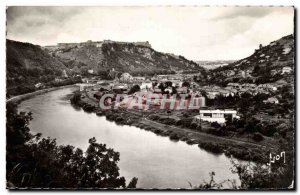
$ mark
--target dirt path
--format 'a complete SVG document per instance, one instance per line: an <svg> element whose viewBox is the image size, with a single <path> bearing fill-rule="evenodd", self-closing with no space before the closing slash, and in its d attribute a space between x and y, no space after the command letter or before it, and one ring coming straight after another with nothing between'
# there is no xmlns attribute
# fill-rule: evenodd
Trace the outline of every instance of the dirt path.
<svg viewBox="0 0 300 195"><path fill-rule="evenodd" d="M220 142L232 145L241 145L247 147L256 148L260 148L264 150L268 148L270 149L274 149L275 148L269 145L265 145L258 143L249 142L241 140L239 140L235 138L229 138L216 136L201 132L196 132L192 130L185 128L181 128L173 126L167 125L154 121L144 118L142 118L140 122L144 124L158 128L164 130L169 130L178 133L182 133L182 132L188 137L191 139L199 140L199 141L203 140L208 141L215 141L216 143L220 143Z"/></svg>

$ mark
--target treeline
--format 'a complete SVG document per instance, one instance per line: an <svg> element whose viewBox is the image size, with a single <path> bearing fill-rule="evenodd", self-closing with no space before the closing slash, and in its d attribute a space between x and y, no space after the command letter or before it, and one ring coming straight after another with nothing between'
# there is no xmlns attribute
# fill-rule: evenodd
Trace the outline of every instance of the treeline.
<svg viewBox="0 0 300 195"><path fill-rule="evenodd" d="M25 84L25 83L23 84L16 85L10 86L8 84L7 88L6 95L8 97L19 95L20 95L33 92L39 89L35 87L34 84ZM44 88L58 87L61 86L69 85L79 83L81 82L81 79L76 77L72 77L74 78L70 78L59 81L52 80L46 83L44 83Z"/></svg>
<svg viewBox="0 0 300 195"><path fill-rule="evenodd" d="M89 146L85 152L78 148L68 145L58 145L55 139L49 138L42 138L40 134L32 134L28 126L32 117L32 113L17 113L16 105L9 103L7 106L7 111L6 115L7 119L6 130L7 128L6 165L6 171L7 187L11 189L26 188L115 188L135 188L137 183L137 178L133 178L130 183L126 186L126 181L124 177L120 176L119 172L119 168L117 164L120 159L120 154L112 149L106 147L106 145L97 143L95 138L89 139Z"/></svg>

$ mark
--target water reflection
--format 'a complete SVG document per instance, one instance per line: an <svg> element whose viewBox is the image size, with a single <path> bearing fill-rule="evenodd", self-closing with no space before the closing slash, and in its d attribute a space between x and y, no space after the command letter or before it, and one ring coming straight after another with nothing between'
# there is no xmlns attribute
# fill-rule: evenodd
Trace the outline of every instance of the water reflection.
<svg viewBox="0 0 300 195"><path fill-rule="evenodd" d="M174 142L167 137L158 136L151 132L130 126L119 126L112 122L107 121L104 116L100 117L92 113L87 113L78 108L71 106L66 95L70 94L77 88L66 88L36 96L23 102L19 106L19 111L32 111L34 118L30 125L31 130L56 139L59 144L70 144L85 150L88 145L88 139L92 137L96 137L97 141L105 144L116 151L120 152L120 159L119 166L121 175L126 177L127 181L134 177L138 177L138 187L147 188L189 188L189 181L194 185L201 183L203 179L209 180L209 172L212 171L216 172L216 181L222 181L228 179L238 179L237 175L232 174L230 170L231 165L230 160L224 155L215 155L200 149L195 145L189 145L181 141Z"/></svg>

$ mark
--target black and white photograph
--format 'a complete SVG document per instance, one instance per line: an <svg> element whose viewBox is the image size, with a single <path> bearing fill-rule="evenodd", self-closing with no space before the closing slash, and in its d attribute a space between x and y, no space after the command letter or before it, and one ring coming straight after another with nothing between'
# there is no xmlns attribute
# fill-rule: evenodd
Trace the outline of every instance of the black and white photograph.
<svg viewBox="0 0 300 195"><path fill-rule="evenodd" d="M14 6L6 6L5 60L5 77L6 87L0 86L5 90L6 120L6 132L5 163L5 182L7 191L24 190L116 190L122 191L137 190L186 190L199 191L218 190L222 191L283 190L295 190L296 168L296 59L295 28L296 8L292 6L146 6Z"/></svg>

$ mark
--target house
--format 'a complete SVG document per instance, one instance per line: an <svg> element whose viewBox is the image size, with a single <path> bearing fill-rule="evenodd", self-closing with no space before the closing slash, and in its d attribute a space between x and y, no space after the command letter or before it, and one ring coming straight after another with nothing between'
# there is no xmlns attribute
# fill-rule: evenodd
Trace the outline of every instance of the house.
<svg viewBox="0 0 300 195"><path fill-rule="evenodd" d="M273 76L277 74L278 72L278 70L274 69L275 70L271 70L271 76Z"/></svg>
<svg viewBox="0 0 300 195"><path fill-rule="evenodd" d="M152 88L153 84L152 86L152 82L142 82L142 84L140 86L141 91L143 89L147 89L147 90Z"/></svg>
<svg viewBox="0 0 300 195"><path fill-rule="evenodd" d="M37 88L39 89L44 88L44 85L42 83L38 83L34 85L36 89Z"/></svg>
<svg viewBox="0 0 300 195"><path fill-rule="evenodd" d="M82 78L82 82L84 83L88 83L88 78Z"/></svg>
<svg viewBox="0 0 300 195"><path fill-rule="evenodd" d="M128 83L132 82L133 81L133 77L128 73L123 73L120 77L119 81L121 82Z"/></svg>
<svg viewBox="0 0 300 195"><path fill-rule="evenodd" d="M93 69L89 69L88 72L89 74L93 74L94 72L94 70Z"/></svg>
<svg viewBox="0 0 300 195"><path fill-rule="evenodd" d="M177 79L172 79L168 81L172 82L172 86L175 87L181 87L183 82L181 80Z"/></svg>
<svg viewBox="0 0 300 195"><path fill-rule="evenodd" d="M271 90L272 91L276 91L277 90L277 86L276 88L273 84L260 84L259 86L258 84L258 89L267 90L267 91Z"/></svg>
<svg viewBox="0 0 300 195"><path fill-rule="evenodd" d="M218 95L220 95L220 92L218 91L206 91L207 96L209 99L213 99Z"/></svg>
<svg viewBox="0 0 300 195"><path fill-rule="evenodd" d="M121 85L116 85L112 87L112 91L115 93L120 94L127 93L128 91L128 86L127 85L123 85L119 84Z"/></svg>
<svg viewBox="0 0 300 195"><path fill-rule="evenodd" d="M60 78L55 78L56 79L53 81L57 82L62 82L64 80Z"/></svg>
<svg viewBox="0 0 300 195"><path fill-rule="evenodd" d="M233 88L238 89L241 87L239 83L228 83L227 86L229 86Z"/></svg>
<svg viewBox="0 0 300 195"><path fill-rule="evenodd" d="M104 83L100 84L97 84L93 86L94 91L102 91L100 92L105 91L109 91L113 88L108 84Z"/></svg>
<svg viewBox="0 0 300 195"><path fill-rule="evenodd" d="M272 97L268 98L268 99L263 101L264 103L268 103L277 104L279 103L279 100L275 97Z"/></svg>
<svg viewBox="0 0 300 195"><path fill-rule="evenodd" d="M226 72L226 75L229 76L234 76L235 74L236 73L232 70L230 70Z"/></svg>
<svg viewBox="0 0 300 195"><path fill-rule="evenodd" d="M238 72L240 73L241 77L245 78L246 77L246 73L247 72L243 71Z"/></svg>
<svg viewBox="0 0 300 195"><path fill-rule="evenodd" d="M169 93L170 95L172 93L172 89L173 88L169 87L164 90L164 91Z"/></svg>
<svg viewBox="0 0 300 195"><path fill-rule="evenodd" d="M219 91L222 96L227 97L231 95L233 95L229 90L221 89Z"/></svg>
<svg viewBox="0 0 300 195"><path fill-rule="evenodd" d="M65 69L64 71L63 69L62 77L67 78L68 76Z"/></svg>
<svg viewBox="0 0 300 195"><path fill-rule="evenodd" d="M187 94L188 92L188 91L187 87L180 87L182 88L178 88L177 91L178 94Z"/></svg>
<svg viewBox="0 0 300 195"><path fill-rule="evenodd" d="M142 82L146 80L146 78L144 77L140 77L137 76L132 78L134 80L132 81L141 82Z"/></svg>
<svg viewBox="0 0 300 195"><path fill-rule="evenodd" d="M161 93L161 89L157 87L154 87L153 92L153 93L160 94Z"/></svg>
<svg viewBox="0 0 300 195"><path fill-rule="evenodd" d="M218 110L201 110L200 108L199 113L199 115L195 116L196 119L201 121L201 120L210 122L225 123L228 118L234 119L234 118L238 119L241 118L237 115L237 111L235 110L228 109L222 110L216 109Z"/></svg>
<svg viewBox="0 0 300 195"><path fill-rule="evenodd" d="M282 70L282 74L291 73L292 69L291 67L285 66L287 67L283 67Z"/></svg>

